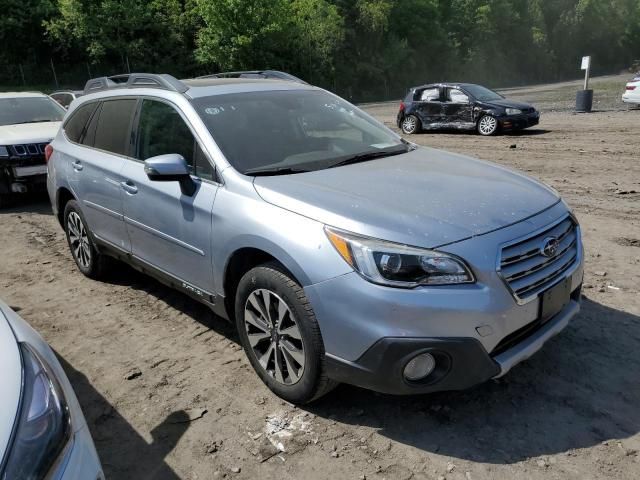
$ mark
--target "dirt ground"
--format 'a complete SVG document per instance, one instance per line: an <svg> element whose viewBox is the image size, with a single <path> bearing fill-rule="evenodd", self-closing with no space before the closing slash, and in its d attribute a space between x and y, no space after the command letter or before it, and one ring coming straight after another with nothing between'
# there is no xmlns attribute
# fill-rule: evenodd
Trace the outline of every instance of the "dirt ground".
<svg viewBox="0 0 640 480"><path fill-rule="evenodd" d="M626 76L594 80L596 113L571 114L576 83L511 90L509 96L534 102L544 110L540 127L516 134L489 138L457 133L436 133L411 136L414 142L475 156L522 170L556 188L574 209L581 223L586 249L585 295L582 312L563 333L549 342L543 350L502 378L468 391L413 397L386 396L343 385L313 405L298 409L275 398L252 371L229 324L214 317L205 307L124 266L103 283L84 278L74 266L61 230L44 197L34 198L1 214L0 296L45 336L60 357L79 396L108 479L213 479L217 478L342 479L571 479L610 478L637 480L640 476L640 112L618 103ZM392 126L398 102L365 106L373 114Z"/></svg>

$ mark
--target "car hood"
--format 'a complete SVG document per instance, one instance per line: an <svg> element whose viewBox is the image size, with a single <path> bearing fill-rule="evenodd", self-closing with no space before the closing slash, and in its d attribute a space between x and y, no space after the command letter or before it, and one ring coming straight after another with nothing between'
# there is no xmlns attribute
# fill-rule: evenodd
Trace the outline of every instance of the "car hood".
<svg viewBox="0 0 640 480"><path fill-rule="evenodd" d="M2 383L0 387L0 461L4 456L4 454L9 446L9 443L14 426L16 418L20 400L22 380L22 367L21 358L15 336L3 312L3 305L0 301L0 368L2 372L0 379Z"/></svg>
<svg viewBox="0 0 640 480"><path fill-rule="evenodd" d="M531 104L515 101L508 99L499 100L485 101L481 103L490 106L496 107L509 108L523 109L534 108Z"/></svg>
<svg viewBox="0 0 640 480"><path fill-rule="evenodd" d="M0 126L0 145L9 145L35 143L48 143L55 137L60 126L61 122L44 122L37 123L10 125Z"/></svg>
<svg viewBox="0 0 640 480"><path fill-rule="evenodd" d="M533 215L557 203L560 199L553 190L523 175L491 163L429 148L419 148L408 153L366 162L312 172L288 175L256 177L254 185L258 193L265 201L329 225L365 235L405 244L431 248L485 233L510 225Z"/></svg>

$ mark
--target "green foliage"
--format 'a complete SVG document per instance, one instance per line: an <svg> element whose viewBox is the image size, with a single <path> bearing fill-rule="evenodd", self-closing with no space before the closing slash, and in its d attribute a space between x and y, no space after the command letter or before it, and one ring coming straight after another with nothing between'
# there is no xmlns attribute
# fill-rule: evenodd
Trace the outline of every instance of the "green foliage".
<svg viewBox="0 0 640 480"><path fill-rule="evenodd" d="M356 100L401 96L410 84L451 79L485 83L496 86L577 77L580 56L591 54L595 73L624 69L640 59L640 0L0 0L0 63L14 67L0 71L0 83L21 83L15 68L18 64L30 81L48 81L52 73L40 67L54 60L62 74L80 86L89 75L119 73L130 70L165 71L182 77L222 70L271 68L284 70Z"/></svg>

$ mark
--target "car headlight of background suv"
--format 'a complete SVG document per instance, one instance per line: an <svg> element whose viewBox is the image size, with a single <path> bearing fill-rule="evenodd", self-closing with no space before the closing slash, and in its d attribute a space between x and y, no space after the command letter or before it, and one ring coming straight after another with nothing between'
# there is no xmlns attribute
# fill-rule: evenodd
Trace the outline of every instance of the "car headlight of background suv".
<svg viewBox="0 0 640 480"><path fill-rule="evenodd" d="M5 146L0 146L0 158L8 158L9 156L9 152L7 147Z"/></svg>
<svg viewBox="0 0 640 480"><path fill-rule="evenodd" d="M412 247L354 234L330 227L325 227L325 231L331 243L346 262L368 281L378 284L406 288L411 288L423 285L445 285L471 283L475 281L470 269L462 260L452 255L437 251Z"/></svg>
<svg viewBox="0 0 640 480"><path fill-rule="evenodd" d="M506 108L506 114L509 115L518 115L523 113L522 110L514 108Z"/></svg>
<svg viewBox="0 0 640 480"><path fill-rule="evenodd" d="M44 360L27 344L21 342L20 347L23 364L23 379L22 392L18 416L4 471L0 475L1 480L20 479L44 479L58 459L71 439L72 433L70 414L61 386Z"/></svg>

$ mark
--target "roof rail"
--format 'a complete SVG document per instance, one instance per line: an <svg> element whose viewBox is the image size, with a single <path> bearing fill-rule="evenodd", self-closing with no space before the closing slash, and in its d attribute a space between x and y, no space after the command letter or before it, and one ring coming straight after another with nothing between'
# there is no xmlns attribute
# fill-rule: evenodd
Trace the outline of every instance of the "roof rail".
<svg viewBox="0 0 640 480"><path fill-rule="evenodd" d="M198 79L215 78L247 78L270 79L279 79L298 82L299 83L308 83L301 79L290 74L289 73L275 70L252 70L248 71L243 71L221 72L197 77Z"/></svg>
<svg viewBox="0 0 640 480"><path fill-rule="evenodd" d="M132 73L130 74L124 74L107 77L100 77L91 79L85 84L84 93L87 94L98 91L119 88L157 88L184 93L190 88L182 82L171 75L165 74Z"/></svg>

